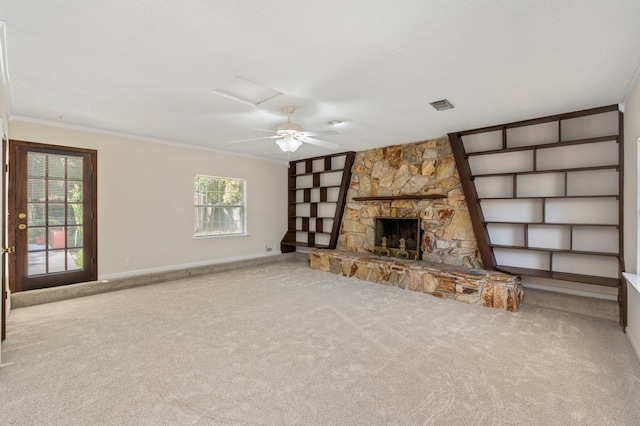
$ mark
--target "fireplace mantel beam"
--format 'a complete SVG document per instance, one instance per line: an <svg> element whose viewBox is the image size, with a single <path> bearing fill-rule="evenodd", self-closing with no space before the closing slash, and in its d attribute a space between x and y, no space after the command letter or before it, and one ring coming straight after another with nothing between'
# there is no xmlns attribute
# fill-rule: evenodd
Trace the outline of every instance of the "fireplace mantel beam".
<svg viewBox="0 0 640 426"><path fill-rule="evenodd" d="M446 196L441 194L426 194L424 195L409 195L387 196L383 196L361 197L354 197L352 201L383 201L406 200L414 200L435 199L439 199L446 198Z"/></svg>

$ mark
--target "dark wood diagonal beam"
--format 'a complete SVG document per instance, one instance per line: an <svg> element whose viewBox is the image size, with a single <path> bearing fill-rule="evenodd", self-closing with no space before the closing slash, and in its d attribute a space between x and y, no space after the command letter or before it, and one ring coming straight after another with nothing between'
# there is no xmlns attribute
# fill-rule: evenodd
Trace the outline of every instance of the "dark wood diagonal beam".
<svg viewBox="0 0 640 426"><path fill-rule="evenodd" d="M467 203L474 233L476 237L481 258L485 269L495 270L496 262L493 251L490 246L490 240L486 228L483 224L484 218L480 208L478 196L475 187L471 178L471 171L467 160L465 157L465 152L461 137L458 133L451 133L448 135L452 151L454 156L462 187Z"/></svg>

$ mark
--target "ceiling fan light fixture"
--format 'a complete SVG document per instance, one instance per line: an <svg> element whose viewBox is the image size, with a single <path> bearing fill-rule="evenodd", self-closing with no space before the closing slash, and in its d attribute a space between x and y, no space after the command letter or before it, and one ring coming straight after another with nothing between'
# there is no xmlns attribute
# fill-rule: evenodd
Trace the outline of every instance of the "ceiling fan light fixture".
<svg viewBox="0 0 640 426"><path fill-rule="evenodd" d="M292 137L285 137L285 138L277 140L276 141L282 151L289 153L294 152L302 145L302 142Z"/></svg>

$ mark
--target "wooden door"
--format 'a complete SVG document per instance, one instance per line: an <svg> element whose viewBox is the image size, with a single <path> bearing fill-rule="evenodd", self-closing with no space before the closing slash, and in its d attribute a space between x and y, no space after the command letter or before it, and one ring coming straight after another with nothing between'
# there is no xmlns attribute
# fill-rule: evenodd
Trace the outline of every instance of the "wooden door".
<svg viewBox="0 0 640 426"><path fill-rule="evenodd" d="M10 177L9 236L15 246L14 264L9 267L14 273L10 280L11 289L16 292L88 281L97 279L96 208L96 151L16 141L10 141Z"/></svg>

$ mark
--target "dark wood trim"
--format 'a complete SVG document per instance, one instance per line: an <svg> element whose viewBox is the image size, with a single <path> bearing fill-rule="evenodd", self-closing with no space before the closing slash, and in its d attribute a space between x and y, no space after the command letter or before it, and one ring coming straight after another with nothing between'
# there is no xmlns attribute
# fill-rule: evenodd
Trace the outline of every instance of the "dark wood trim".
<svg viewBox="0 0 640 426"><path fill-rule="evenodd" d="M489 246L490 241L487 229L483 224L484 218L480 208L477 193L474 185L470 177L471 175L469 164L465 157L463 142L459 134L452 133L448 135L462 187L467 203L474 233L477 241L480 255L485 269L495 270L496 262L495 255Z"/></svg>
<svg viewBox="0 0 640 426"><path fill-rule="evenodd" d="M584 171L607 170L618 170L620 166L616 165L609 165L607 166L600 166L584 167L561 169L554 169L530 171L516 172L491 173L485 174L479 174L471 175L470 177L472 180L477 178L488 177L513 176L512 175L518 176L521 175L542 174L565 173L580 172Z"/></svg>
<svg viewBox="0 0 640 426"><path fill-rule="evenodd" d="M442 199L447 197L441 194L430 194L428 195L409 195L387 196L358 197L353 197L353 201L361 202L374 201L384 201L407 200L417 200L438 199Z"/></svg>
<svg viewBox="0 0 640 426"><path fill-rule="evenodd" d="M491 200L515 200L538 199L571 199L594 198L614 198L619 199L621 195L615 194L610 195L585 195L553 196L533 196L511 197L490 197L478 198L478 201Z"/></svg>
<svg viewBox="0 0 640 426"><path fill-rule="evenodd" d="M597 114L619 110L618 103L606 106L593 108L572 112L547 116L539 118L519 121L505 124L490 126L457 132L454 132L460 136L501 130L504 128L514 128L556 121L565 120L578 117Z"/></svg>
<svg viewBox="0 0 640 426"><path fill-rule="evenodd" d="M619 148L619 186L618 190L619 194L619 222L620 226L619 239L619 253L624 254L624 177L624 116L623 112L619 111L618 116ZM624 332L627 325L627 286L626 281L622 275L625 270L624 261L624 257L621 256L619 263L619 278L622 284L618 296L620 318L619 322Z"/></svg>
<svg viewBox="0 0 640 426"><path fill-rule="evenodd" d="M580 139L567 141L555 142L509 148L483 151L477 151L466 154L466 157L485 155L491 155L530 150L535 151L539 149L547 149L575 145L618 141L619 135L608 135L608 136Z"/></svg>
<svg viewBox="0 0 640 426"><path fill-rule="evenodd" d="M591 227L614 227L617 229L621 228L619 224L605 224L601 223L597 224L593 223L571 223L549 222L522 222L500 221L483 221L483 224L500 224L523 225L539 225L562 226L573 226L578 227L582 226Z"/></svg>
<svg viewBox="0 0 640 426"><path fill-rule="evenodd" d="M346 153L345 163L342 178L340 191L336 208L334 221L331 234L329 248L335 249L339 235L341 225L345 206L346 206L346 197L350 185L353 165L356 153L352 151Z"/></svg>
<svg viewBox="0 0 640 426"><path fill-rule="evenodd" d="M621 279L617 278L602 277L569 273L533 269L499 265L495 267L499 271L514 275L536 277L583 283L611 287L622 288Z"/></svg>
<svg viewBox="0 0 640 426"><path fill-rule="evenodd" d="M0 341L4 341L6 338L7 305L7 299L8 295L6 289L7 282L6 279L8 263L7 258L16 256L14 253L3 253L0 257L0 262L2 262L0 269L2 276L0 280L1 284L0 298L1 310L1 320ZM7 224L8 220L7 213L7 199L6 184L8 179L7 160L7 142L6 138L2 137L2 152L1 156L2 160L2 174L3 178L0 181L2 184L2 214L3 216L1 236L2 246L4 248L7 241ZM0 129L0 136L3 133ZM6 247L13 247L7 244Z"/></svg>
<svg viewBox="0 0 640 426"><path fill-rule="evenodd" d="M590 251L584 251L568 249L556 249L540 247L531 246L527 245L521 246L507 245L495 244L491 244L490 247L493 248L500 248L507 249L524 250L545 252L558 253L576 254L585 255L593 255L619 258L621 254L617 253L604 252Z"/></svg>

